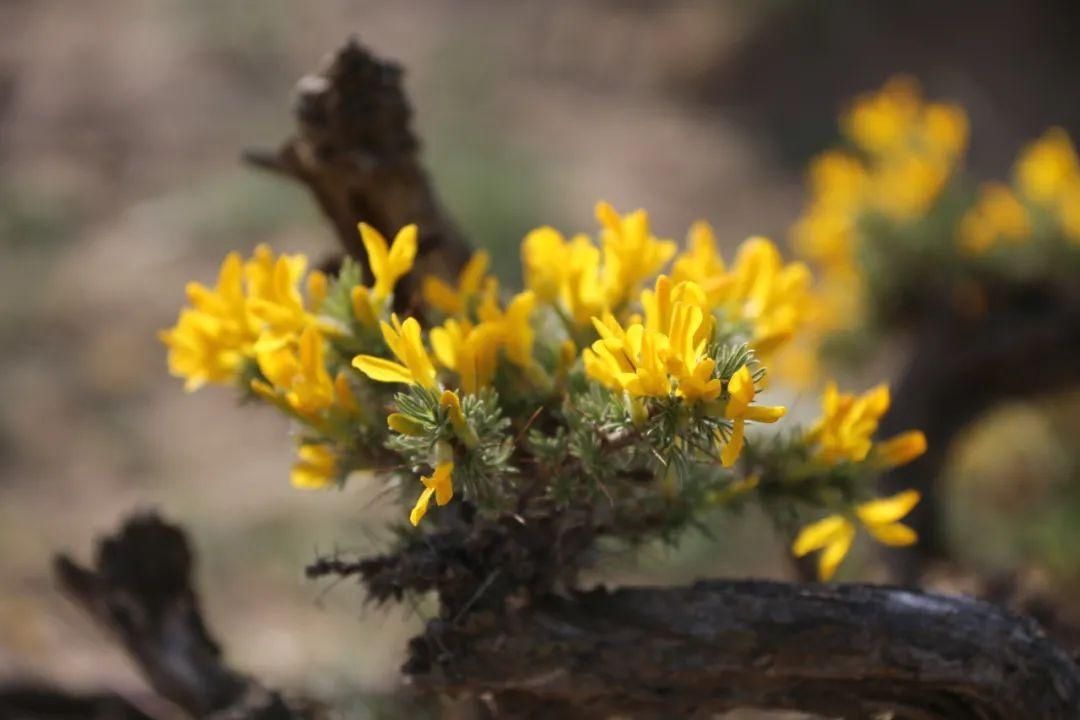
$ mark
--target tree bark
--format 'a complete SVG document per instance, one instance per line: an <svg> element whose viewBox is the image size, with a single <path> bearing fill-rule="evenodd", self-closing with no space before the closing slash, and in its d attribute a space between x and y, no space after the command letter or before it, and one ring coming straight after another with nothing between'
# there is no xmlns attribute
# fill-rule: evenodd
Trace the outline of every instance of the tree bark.
<svg viewBox="0 0 1080 720"><path fill-rule="evenodd" d="M248 151L244 158L255 166L279 172L307 186L330 221L345 251L366 265L366 254L356 227L361 220L373 226L390 239L401 227L415 222L419 228L419 249L414 271L401 280L397 292L398 308L415 306L419 290L418 279L430 273L447 278L456 274L468 259L470 247L440 203L420 161L420 144L411 129L411 110L402 87L401 67L374 57L352 39L331 56L323 69L301 79L297 86L296 131L276 152Z"/></svg>
<svg viewBox="0 0 1080 720"><path fill-rule="evenodd" d="M183 531L152 514L130 517L117 534L100 540L93 568L84 568L65 556L57 556L54 569L61 589L124 647L156 692L196 718L214 718L221 720L297 720L310 715L290 707L279 694L229 666L203 619L198 598L192 584L194 557Z"/></svg>
<svg viewBox="0 0 1080 720"><path fill-rule="evenodd" d="M566 598L547 596L503 623L481 613L458 628L436 620L425 635L430 664L417 664L413 682L426 689L492 694L500 717L544 717L545 707L573 707L579 717L605 717L617 714L638 718L701 717L735 708L788 709L846 718L890 717L907 720L1075 719L1080 716L1080 675L1074 661L1045 637L1036 624L985 602L874 586L795 586L780 582L704 582L687 588L636 588L585 593Z"/></svg>

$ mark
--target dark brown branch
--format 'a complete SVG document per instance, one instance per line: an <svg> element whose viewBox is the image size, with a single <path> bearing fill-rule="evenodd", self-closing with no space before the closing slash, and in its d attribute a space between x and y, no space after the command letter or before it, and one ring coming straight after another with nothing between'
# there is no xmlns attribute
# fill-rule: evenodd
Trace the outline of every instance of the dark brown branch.
<svg viewBox="0 0 1080 720"><path fill-rule="evenodd" d="M79 694L69 693L57 688L35 684L29 685L12 685L0 687L0 718L15 718L19 720L154 720L152 716L147 714L122 697L108 693L95 693Z"/></svg>
<svg viewBox="0 0 1080 720"><path fill-rule="evenodd" d="M411 129L411 111L402 87L402 71L397 65L375 58L353 39L332 55L323 69L302 79L297 86L296 131L276 152L250 151L244 157L252 165L287 175L307 186L334 227L342 246L349 254L362 261L367 259L357 231L357 223L363 220L391 238L402 226L416 222L420 231L420 244L416 269L398 288L402 306L415 301L416 279L430 273L446 277L455 274L468 259L469 246L439 202L419 158L420 144Z"/></svg>
<svg viewBox="0 0 1080 720"><path fill-rule="evenodd" d="M57 557L54 570L62 590L119 641L157 692L198 719L207 717L261 720L291 720L306 716L290 708L279 695L229 666L203 620L198 599L192 584L194 557L183 532L152 514L131 517L117 534L100 540L93 568L84 568L65 556Z"/></svg>
<svg viewBox="0 0 1080 720"><path fill-rule="evenodd" d="M1049 720L1080 718L1080 675L1072 659L1046 639L1036 624L984 602L871 586L800 586L767 582L708 582L688 588L652 588L597 591L566 598L548 596L503 622L481 613L459 627L433 620L423 641L414 642L413 680L422 688L492 694L522 708L572 704L584 718L626 714L636 718L699 717L737 707L793 709L834 717L865 718L892 711L898 720L1039 718ZM541 717L525 709L518 717Z"/></svg>

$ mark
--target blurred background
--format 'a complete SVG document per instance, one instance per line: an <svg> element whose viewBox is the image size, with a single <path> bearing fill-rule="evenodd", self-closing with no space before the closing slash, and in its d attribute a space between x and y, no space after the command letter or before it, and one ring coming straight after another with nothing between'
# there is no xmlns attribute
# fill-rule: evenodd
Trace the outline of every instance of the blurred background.
<svg viewBox="0 0 1080 720"><path fill-rule="evenodd" d="M237 664L272 684L332 698L393 688L406 639L418 628L426 608L369 608L356 587L311 585L300 571L319 552L377 548L384 514L375 490L357 481L341 492L300 493L287 484L293 450L284 418L238 406L230 391L216 388L188 396L168 374L156 331L173 323L188 279L211 282L227 250L249 251L259 242L319 258L334 251L334 238L304 189L240 166L243 148L274 146L290 132L292 85L350 35L404 66L428 165L446 203L474 241L492 249L501 275L519 279L517 245L526 230L545 222L569 231L593 229L592 206L601 197L624 209L647 207L660 235L681 238L692 220L705 217L729 246L754 233L784 241L802 203L806 160L836 140L836 114L846 100L902 71L919 78L928 96L962 103L973 120L968 167L976 175L1006 177L1018 147L1054 124L1079 132L1080 5L1065 0L898 3L680 0L648 2L561 0L509 3L492 0L264 2L1 0L0 5L0 503L0 681L43 676L76 688L141 686L119 652L56 593L49 576L51 554L70 548L85 557L92 540L134 507L158 508L190 529L200 555L199 578L209 618ZM989 572L1023 570L1064 599L1080 588L1080 394L999 407L956 446L949 474L950 543L967 565ZM707 575L782 577L789 571L782 547L754 516L702 538L617 559L613 576L657 583ZM889 354L842 383L859 390L898 367ZM873 554L865 549L847 577L874 577ZM816 412L816 399L789 397L803 418Z"/></svg>

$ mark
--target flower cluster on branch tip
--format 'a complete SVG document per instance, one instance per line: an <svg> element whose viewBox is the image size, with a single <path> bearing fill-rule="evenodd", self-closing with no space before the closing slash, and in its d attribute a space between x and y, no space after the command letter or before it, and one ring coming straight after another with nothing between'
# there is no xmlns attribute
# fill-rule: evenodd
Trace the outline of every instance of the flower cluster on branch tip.
<svg viewBox="0 0 1080 720"><path fill-rule="evenodd" d="M607 203L597 204L597 237L542 227L527 234L520 247L526 288L506 295L489 272L489 257L478 252L451 283L435 276L420 279L424 306L408 317L394 313L394 288L412 269L417 252L417 227L402 227L391 241L363 222L359 229L368 258L370 278L348 259L335 277L306 271L307 259L258 248L249 261L231 253L224 262L214 289L193 283L175 327L162 332L172 370L192 390L206 383L232 384L295 420L299 447L291 482L303 489L341 486L352 473L364 472L399 488L412 526L461 497L485 515L519 514L525 502L553 511L575 505L604 513L612 535L639 540L651 534L669 539L712 514L755 498L803 512L823 508L837 513L800 533L796 553L825 548L821 574L829 576L850 544L855 516L880 540L898 542L914 538L888 524L900 518L878 508L868 495L874 474L918 455L925 443L917 433L875 442L876 423L888 406L888 392L878 389L858 398L826 388L823 418L806 432L759 435L785 416L785 407L760 402L769 389L772 359L790 348L810 324L812 280L807 264L785 260L773 242L757 236L740 244L730 264L723 259L711 228L702 221L691 226L685 250L654 234L645 210L621 214Z"/></svg>
<svg viewBox="0 0 1080 720"><path fill-rule="evenodd" d="M911 297L919 297L928 275L965 298L978 291L978 278L1038 272L1047 277L1077 271L1080 243L1080 165L1073 143L1063 130L1055 127L1020 151L1010 181L974 182L963 168L970 126L965 111L957 105L925 100L915 79L902 76L889 80L880 90L857 97L840 116L841 145L814 157L807 172L807 203L791 234L794 249L813 266L817 280L811 292L815 330L807 335L810 348L800 359L817 355L816 347L832 334L871 329L910 317L902 311ZM806 371L815 376L820 373L811 363Z"/></svg>

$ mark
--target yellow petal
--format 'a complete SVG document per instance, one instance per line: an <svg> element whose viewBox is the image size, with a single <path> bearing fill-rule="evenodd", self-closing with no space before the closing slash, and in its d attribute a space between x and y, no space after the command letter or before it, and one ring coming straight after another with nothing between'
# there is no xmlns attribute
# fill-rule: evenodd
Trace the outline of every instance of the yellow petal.
<svg viewBox="0 0 1080 720"><path fill-rule="evenodd" d="M918 541L918 534L911 528L900 523L889 523L881 525L866 525L866 529L870 535L882 544L895 547L912 545Z"/></svg>
<svg viewBox="0 0 1080 720"><path fill-rule="evenodd" d="M306 281L308 299L312 311L318 312L326 298L328 290L328 279L325 273L315 270L310 273Z"/></svg>
<svg viewBox="0 0 1080 720"><path fill-rule="evenodd" d="M925 436L921 431L915 430L902 433L888 440L878 443L874 447L875 460L880 466L888 468L895 467L906 464L922 455L926 450L927 445Z"/></svg>
<svg viewBox="0 0 1080 720"><path fill-rule="evenodd" d="M409 271L412 267L417 251L417 243L418 227L414 223L400 229L397 234L390 249L388 257L388 266L395 280Z"/></svg>
<svg viewBox="0 0 1080 720"><path fill-rule="evenodd" d="M352 360L352 365L373 380L382 382L414 384L415 380L408 368L403 365L386 359L367 355L358 355Z"/></svg>
<svg viewBox="0 0 1080 720"><path fill-rule="evenodd" d="M354 317L364 326L374 328L378 323L372 303L372 299L368 288L359 285L352 288L351 293L351 300Z"/></svg>
<svg viewBox="0 0 1080 720"><path fill-rule="evenodd" d="M749 406L744 414L744 419L765 423L774 423L783 417L786 412L786 408L782 406Z"/></svg>
<svg viewBox="0 0 1080 720"><path fill-rule="evenodd" d="M474 253L459 275L459 290L462 295L473 295L479 291L490 262L490 256L485 250Z"/></svg>
<svg viewBox="0 0 1080 720"><path fill-rule="evenodd" d="M826 547L819 557L819 580L828 581L834 576L836 570L851 548L855 534L855 528L848 522L839 534Z"/></svg>
<svg viewBox="0 0 1080 720"><path fill-rule="evenodd" d="M862 504L856 507L856 513L862 523L868 526L873 525L881 525L895 522L905 516L920 501L920 495L918 491L909 489L890 497L873 500Z"/></svg>
<svg viewBox="0 0 1080 720"><path fill-rule="evenodd" d="M387 418L387 424L389 428L401 434L412 436L420 436L424 435L424 429L420 424L411 418L401 413L391 413Z"/></svg>
<svg viewBox="0 0 1080 720"><path fill-rule="evenodd" d="M387 269L388 245L385 239L379 231L366 223L360 222L359 227L362 242L368 255L368 264L376 281L384 276Z"/></svg>
<svg viewBox="0 0 1080 720"><path fill-rule="evenodd" d="M728 390L730 397L725 414L730 418L741 416L755 397L755 389L752 375L747 365L743 365L733 374L728 383Z"/></svg>
<svg viewBox="0 0 1080 720"><path fill-rule="evenodd" d="M422 492L418 498L409 516L410 522L414 527L418 525L427 512L432 495L436 492L433 488L427 486Z"/></svg>
<svg viewBox="0 0 1080 720"><path fill-rule="evenodd" d="M452 472L455 464L451 461L445 461L437 464L434 474L430 479L431 483L429 486L435 490L436 496L436 501L439 506L443 506L449 503L453 497Z"/></svg>
<svg viewBox="0 0 1080 720"><path fill-rule="evenodd" d="M851 525L850 521L840 515L832 515L803 527L799 532L793 542L791 548L792 553L797 557L802 557L809 553L823 548L832 542L843 533L845 527Z"/></svg>
<svg viewBox="0 0 1080 720"><path fill-rule="evenodd" d="M462 298L455 289L439 278L431 275L424 277L422 284L422 294L425 301L428 305L448 315L458 315L464 311L464 303Z"/></svg>
<svg viewBox="0 0 1080 720"><path fill-rule="evenodd" d="M731 438L721 451L721 462L724 467L731 467L737 460L741 453L744 443L744 421L741 418L734 420Z"/></svg>

